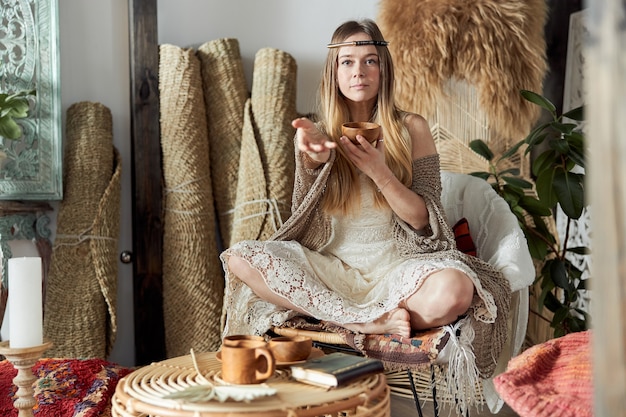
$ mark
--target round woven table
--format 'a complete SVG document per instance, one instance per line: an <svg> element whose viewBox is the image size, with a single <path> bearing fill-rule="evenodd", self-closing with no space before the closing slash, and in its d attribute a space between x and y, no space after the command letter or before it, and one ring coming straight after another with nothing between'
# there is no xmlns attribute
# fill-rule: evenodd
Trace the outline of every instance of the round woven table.
<svg viewBox="0 0 626 417"><path fill-rule="evenodd" d="M163 398L167 395L195 385L201 385L203 377L216 385L220 383L221 364L216 358L216 352L207 352L194 355L202 377L196 372L190 355L166 360L140 368L120 380L112 400L112 416L117 417L141 417L148 416L171 417L227 417L248 417L252 416L267 417L282 416L289 417L340 416L367 417L390 417L390 393L384 374L373 374L337 388L327 389L298 382L292 379L288 367L280 368L264 384L276 390L274 395L256 398L248 402L229 400L222 402L215 400L203 402L189 402Z"/></svg>

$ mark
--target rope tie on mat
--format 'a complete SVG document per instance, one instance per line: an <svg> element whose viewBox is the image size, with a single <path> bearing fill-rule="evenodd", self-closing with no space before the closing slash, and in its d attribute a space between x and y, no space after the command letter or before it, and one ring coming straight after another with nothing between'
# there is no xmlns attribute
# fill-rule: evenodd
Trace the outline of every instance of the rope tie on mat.
<svg viewBox="0 0 626 417"><path fill-rule="evenodd" d="M185 190L184 187L193 184L198 183L207 179L211 179L209 175L205 175L200 177L184 182L178 185L164 190L166 195L170 193L197 193L197 190Z"/></svg>
<svg viewBox="0 0 626 417"><path fill-rule="evenodd" d="M193 188L189 189L188 186L195 184L201 183L206 180L206 181L210 181L210 175L206 175L187 181L183 182L180 184L170 188L165 188L165 194L166 196L174 194L185 194L194 195L194 196L198 194L198 188ZM167 206L163 209L168 212L173 213L184 215L185 214L199 216L211 216L214 214L207 212L202 212L187 210L173 209Z"/></svg>
<svg viewBox="0 0 626 417"><path fill-rule="evenodd" d="M242 203L238 205L234 208L222 214L222 215L226 215L233 214L239 209L253 204L267 204L268 209L265 211L258 212L254 214L243 217L239 219L233 223L234 225L246 220L261 216L270 215L275 232L281 227L283 223L279 206L279 202L274 198L269 199L262 199L252 200Z"/></svg>
<svg viewBox="0 0 626 417"><path fill-rule="evenodd" d="M88 240L115 241L118 239L106 236L102 236L87 234L89 232L94 228L91 226L82 232L78 234L58 234L53 248L65 246L77 246L84 242ZM58 242L58 239L66 239L70 241L75 240L72 242Z"/></svg>

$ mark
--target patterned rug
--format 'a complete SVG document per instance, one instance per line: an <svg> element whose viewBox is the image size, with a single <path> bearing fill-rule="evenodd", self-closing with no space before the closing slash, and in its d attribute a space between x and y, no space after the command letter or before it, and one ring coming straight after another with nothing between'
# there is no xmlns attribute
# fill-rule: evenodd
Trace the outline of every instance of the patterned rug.
<svg viewBox="0 0 626 417"><path fill-rule="evenodd" d="M34 409L34 415L38 417L89 417L110 416L111 398L120 379L133 370L99 359L70 360L60 359L41 359L33 368L33 374L38 378L34 385L37 404ZM18 373L11 363L5 360L0 362L0 416L17 417L19 412L13 405L17 389L12 381Z"/></svg>

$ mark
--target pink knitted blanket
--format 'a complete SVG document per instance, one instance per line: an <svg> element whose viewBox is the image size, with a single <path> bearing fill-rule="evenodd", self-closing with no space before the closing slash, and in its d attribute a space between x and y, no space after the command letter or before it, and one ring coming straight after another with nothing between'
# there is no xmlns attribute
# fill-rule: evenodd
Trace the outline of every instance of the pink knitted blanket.
<svg viewBox="0 0 626 417"><path fill-rule="evenodd" d="M505 402L522 417L560 417L571 416L584 417L593 415L591 347L591 329L584 332L573 333L532 347L510 360L506 371L494 378L495 388Z"/></svg>

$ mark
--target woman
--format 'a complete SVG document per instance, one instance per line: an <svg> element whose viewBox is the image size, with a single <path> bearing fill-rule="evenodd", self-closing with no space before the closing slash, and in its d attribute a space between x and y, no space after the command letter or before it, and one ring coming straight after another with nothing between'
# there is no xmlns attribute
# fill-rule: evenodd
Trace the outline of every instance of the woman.
<svg viewBox="0 0 626 417"><path fill-rule="evenodd" d="M227 316L224 334L253 333L260 334L294 316L303 314L362 333L375 334L391 333L408 338L414 331L452 323L471 309L473 322L493 323L498 315L492 292L497 292L498 303L506 307L509 284L486 263L469 257L456 250L453 232L447 223L440 201L441 186L438 155L427 122L419 115L401 111L395 106L393 96L394 78L392 60L381 33L373 21L343 23L333 34L320 87L319 123L303 118L292 121L296 132L296 179L294 188L292 216L269 241L245 241L235 244L221 255L227 278L225 305ZM341 124L350 121L372 121L382 126L382 137L372 144L358 135L358 146L341 134Z"/></svg>

